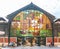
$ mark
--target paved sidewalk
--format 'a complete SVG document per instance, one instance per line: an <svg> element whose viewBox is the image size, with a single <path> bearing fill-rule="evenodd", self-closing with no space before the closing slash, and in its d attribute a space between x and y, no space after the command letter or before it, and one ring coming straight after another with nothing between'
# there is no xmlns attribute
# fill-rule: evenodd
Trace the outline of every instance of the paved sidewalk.
<svg viewBox="0 0 60 49"><path fill-rule="evenodd" d="M41 47L37 46L33 46L33 47L28 46L22 47L24 46L21 46L17 47L6 47L1 49L60 49L60 47L44 47L42 46L43 47L39 46Z"/></svg>

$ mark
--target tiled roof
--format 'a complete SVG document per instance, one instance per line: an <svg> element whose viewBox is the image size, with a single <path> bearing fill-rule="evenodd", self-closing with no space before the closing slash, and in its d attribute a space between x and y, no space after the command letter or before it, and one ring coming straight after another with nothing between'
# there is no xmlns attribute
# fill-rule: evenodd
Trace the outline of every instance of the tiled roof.
<svg viewBox="0 0 60 49"><path fill-rule="evenodd" d="M0 21L7 21L2 17L0 17Z"/></svg>
<svg viewBox="0 0 60 49"><path fill-rule="evenodd" d="M0 23L6 23L7 22L5 18L1 17L0 18Z"/></svg>
<svg viewBox="0 0 60 49"><path fill-rule="evenodd" d="M55 21L55 22L60 21L60 18Z"/></svg>

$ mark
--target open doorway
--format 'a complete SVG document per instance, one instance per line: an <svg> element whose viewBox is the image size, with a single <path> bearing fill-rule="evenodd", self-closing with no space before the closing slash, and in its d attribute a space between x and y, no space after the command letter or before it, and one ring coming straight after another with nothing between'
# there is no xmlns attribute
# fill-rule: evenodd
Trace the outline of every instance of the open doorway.
<svg viewBox="0 0 60 49"><path fill-rule="evenodd" d="M40 37L40 46L45 46L46 44L46 37Z"/></svg>

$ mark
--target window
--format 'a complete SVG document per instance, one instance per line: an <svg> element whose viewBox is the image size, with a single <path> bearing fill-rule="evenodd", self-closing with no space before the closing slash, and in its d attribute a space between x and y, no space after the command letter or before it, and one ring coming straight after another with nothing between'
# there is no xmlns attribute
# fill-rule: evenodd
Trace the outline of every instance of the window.
<svg viewBox="0 0 60 49"><path fill-rule="evenodd" d="M27 10L23 11L16 15L13 20L11 24L11 31L10 36L52 36L52 32L51 23L47 16L43 13L39 11L35 10Z"/></svg>

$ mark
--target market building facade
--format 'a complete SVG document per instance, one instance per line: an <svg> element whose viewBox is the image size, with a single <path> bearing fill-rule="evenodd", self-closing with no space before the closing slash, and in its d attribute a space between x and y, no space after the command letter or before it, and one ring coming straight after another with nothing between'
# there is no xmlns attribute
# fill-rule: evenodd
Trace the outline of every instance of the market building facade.
<svg viewBox="0 0 60 49"><path fill-rule="evenodd" d="M36 46L34 45L39 46L44 45L45 46L50 45L48 44L53 43L53 45L58 45L54 43L56 41L55 38L56 37L58 36L55 36L54 31L54 25L55 21L54 23L55 16L52 15L39 7L32 3L30 3L30 4L14 12L7 16L8 21L9 19L8 24L8 28L7 26L8 30L8 34L7 38L8 36L7 41L8 45L10 42L14 42L18 45L16 46L20 45L31 46Z"/></svg>

